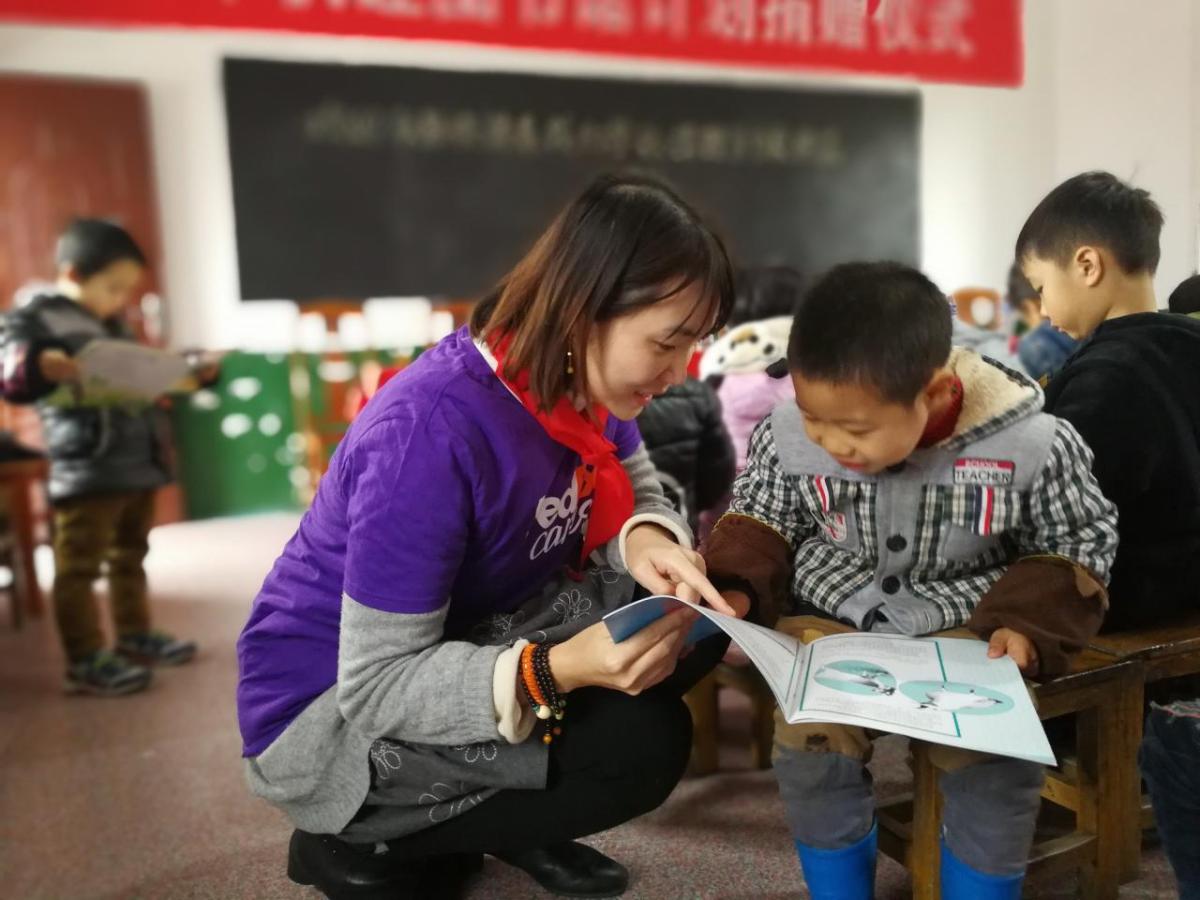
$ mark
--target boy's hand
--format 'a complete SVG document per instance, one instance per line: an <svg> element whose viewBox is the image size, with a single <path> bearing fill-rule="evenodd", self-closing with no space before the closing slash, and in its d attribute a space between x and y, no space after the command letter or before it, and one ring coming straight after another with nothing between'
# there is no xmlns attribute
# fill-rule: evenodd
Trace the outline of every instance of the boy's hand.
<svg viewBox="0 0 1200 900"><path fill-rule="evenodd" d="M751 603L749 596L745 592L734 590L728 590L720 592L723 598L729 606L733 608L735 616L740 619L744 618L750 609Z"/></svg>
<svg viewBox="0 0 1200 900"><path fill-rule="evenodd" d="M195 349L185 349L182 353L189 366L194 386L188 389L193 390L208 387L215 383L219 378L222 353L213 352Z"/></svg>
<svg viewBox="0 0 1200 900"><path fill-rule="evenodd" d="M192 373L202 387L210 386L217 381L220 376L220 365L221 359L220 355L208 352L194 353L194 358L188 357L192 368Z"/></svg>
<svg viewBox="0 0 1200 900"><path fill-rule="evenodd" d="M213 384L219 378L220 372L220 368L218 362L206 362L194 371L194 375L198 383L203 386Z"/></svg>
<svg viewBox="0 0 1200 900"><path fill-rule="evenodd" d="M1023 675L1034 675L1038 672L1039 662L1036 647L1029 638L1009 628L998 628L989 639L988 658L997 658L1007 655L1014 660Z"/></svg>
<svg viewBox="0 0 1200 900"><path fill-rule="evenodd" d="M81 370L79 364L62 350L58 349L49 349L41 352L38 357L37 363L43 378L53 383L78 382L81 376Z"/></svg>

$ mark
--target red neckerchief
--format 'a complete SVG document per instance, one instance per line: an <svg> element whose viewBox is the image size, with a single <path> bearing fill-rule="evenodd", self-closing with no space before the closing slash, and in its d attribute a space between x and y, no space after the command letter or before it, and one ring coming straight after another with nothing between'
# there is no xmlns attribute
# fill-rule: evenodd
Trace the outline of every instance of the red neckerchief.
<svg viewBox="0 0 1200 900"><path fill-rule="evenodd" d="M510 338L501 337L488 344L496 362L495 373L544 429L550 438L578 454L581 461L574 475L580 505L588 498L592 499L580 561L580 570L584 567L591 553L617 535L634 510L634 492L629 476L616 454L617 446L603 434L609 412L599 404L593 405L591 419L575 407L569 397L563 396L549 412L543 411L529 386L529 373L522 370L512 381L502 373Z"/></svg>
<svg viewBox="0 0 1200 900"><path fill-rule="evenodd" d="M955 375L951 387L951 402L939 415L930 418L918 444L918 448L924 448L932 446L944 440L952 435L957 424L962 410L964 397L964 389L960 378Z"/></svg>

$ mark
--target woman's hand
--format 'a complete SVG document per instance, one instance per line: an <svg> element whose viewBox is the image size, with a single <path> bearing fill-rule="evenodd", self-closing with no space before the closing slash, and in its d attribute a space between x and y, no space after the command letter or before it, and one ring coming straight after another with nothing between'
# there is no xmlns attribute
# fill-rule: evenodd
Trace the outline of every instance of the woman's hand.
<svg viewBox="0 0 1200 900"><path fill-rule="evenodd" d="M646 589L656 594L673 595L690 602L703 603L720 612L736 616L739 612L726 601L706 577L704 560L699 553L679 545L665 530L651 523L645 523L632 528L626 539L626 565L633 577Z"/></svg>
<svg viewBox="0 0 1200 900"><path fill-rule="evenodd" d="M598 686L636 695L661 681L673 672L689 631L699 614L683 606L663 616L620 643L614 643L605 622L597 622L566 641L551 648L549 655L550 668L558 691L562 694L581 687Z"/></svg>

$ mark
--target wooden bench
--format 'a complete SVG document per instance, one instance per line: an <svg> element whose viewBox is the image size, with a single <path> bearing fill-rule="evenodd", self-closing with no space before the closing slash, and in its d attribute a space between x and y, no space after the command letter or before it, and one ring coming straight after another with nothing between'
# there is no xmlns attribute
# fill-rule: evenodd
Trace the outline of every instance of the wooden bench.
<svg viewBox="0 0 1200 900"><path fill-rule="evenodd" d="M1073 870L1080 872L1080 895L1087 900L1116 898L1123 873L1123 851L1129 819L1137 806L1136 756L1140 735L1140 702L1143 672L1140 660L1114 660L1111 656L1089 650L1077 657L1068 675L1029 684L1043 721L1069 715L1075 716L1076 754L1048 772L1043 794L1044 803L1067 811L1073 820L1073 830L1034 841L1028 872L1029 880L1048 879ZM879 814L879 849L905 866L913 877L913 898L928 900L940 897L940 797L936 771L929 759L926 743L912 742L913 791L881 807Z"/></svg>
<svg viewBox="0 0 1200 900"><path fill-rule="evenodd" d="M1136 660L1142 665L1145 685L1149 686L1170 679L1200 674L1200 612L1181 618L1164 626L1099 635L1090 642L1089 650L1115 660ZM1140 856L1142 832L1154 826L1153 813L1148 797L1141 794L1141 783L1135 764L1131 775L1137 792L1136 819L1130 818L1122 850L1122 869L1126 878L1131 879L1137 876ZM1135 726L1139 745L1143 724L1144 696L1136 699L1137 719Z"/></svg>
<svg viewBox="0 0 1200 900"><path fill-rule="evenodd" d="M1063 676L1029 682L1042 721L1073 716L1075 739L1074 754L1060 758L1060 766L1047 769L1043 809L1058 808L1072 820L1071 830L1035 837L1028 873L1029 880L1047 880L1071 871L1079 871L1080 895L1087 900L1109 900L1118 896L1118 886L1137 877L1141 822L1147 821L1137 768L1137 753L1142 734L1142 711L1145 682L1200 671L1200 619L1147 633L1102 636L1073 660L1071 671ZM913 897L924 900L940 897L940 796L937 773L929 760L926 743L912 741L913 789L879 808L879 849L905 866L913 876ZM693 771L700 773L716 769L716 689L721 683L749 693L745 670L723 665L699 686L690 701L698 728L693 750ZM756 732L756 764L769 764L773 702L768 692L758 700L765 709L765 728ZM821 622L805 640L845 629L836 623ZM972 633L959 628L941 636L972 638Z"/></svg>
<svg viewBox="0 0 1200 900"><path fill-rule="evenodd" d="M693 742L688 772L693 775L705 775L716 771L718 767L719 708L718 693L721 688L733 689L749 698L751 709L751 762L754 769L770 768L774 726L775 699L754 665L734 665L722 662L704 679L685 695L685 701L691 711L693 720Z"/></svg>

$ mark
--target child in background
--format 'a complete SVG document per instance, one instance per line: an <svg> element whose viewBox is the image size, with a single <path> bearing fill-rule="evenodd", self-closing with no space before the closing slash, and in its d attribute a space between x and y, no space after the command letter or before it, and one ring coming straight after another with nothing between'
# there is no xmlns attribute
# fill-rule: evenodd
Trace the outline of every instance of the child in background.
<svg viewBox="0 0 1200 900"><path fill-rule="evenodd" d="M735 306L727 332L705 351L701 363L701 377L716 385L726 427L733 440L739 473L744 469L750 436L756 426L781 400L793 398L791 387L786 380L773 379L766 374L767 368L785 355L791 320L802 291L802 277L794 270L783 266L743 271L737 277Z"/></svg>
<svg viewBox="0 0 1200 900"><path fill-rule="evenodd" d="M637 424L665 492L684 516L693 532L698 531L700 515L726 497L734 477L734 449L728 432L722 420L722 410L714 390L705 382L689 377L683 383L671 386L662 394L654 398L637 417Z"/></svg>
<svg viewBox="0 0 1200 900"><path fill-rule="evenodd" d="M41 295L6 316L1 353L0 395L11 403L37 403L50 459L49 493L53 508L55 567L53 597L58 629L67 660L66 690L113 696L145 689L152 673L140 663L179 664L191 659L197 647L151 627L143 562L154 511L154 493L171 479L160 453L159 412L152 404L90 405L79 400L73 387L81 372L73 356L94 338L134 340L121 317L143 276L147 262L142 251L127 232L106 220L80 219L61 235L57 247L57 293ZM93 586L105 563L117 640L115 653L105 648ZM216 377L210 366L203 377Z"/></svg>
<svg viewBox="0 0 1200 900"><path fill-rule="evenodd" d="M735 281L735 303L728 330L702 353L699 366L699 376L716 389L724 423L732 441L736 474L745 468L750 437L755 427L778 403L794 398L790 381L770 377L767 373L769 366L782 360L785 353L792 317L802 292L802 276L792 268L780 267L741 270ZM729 496L726 492L699 517L698 546L703 546L715 523L728 506ZM741 650L731 644L730 659L738 659Z"/></svg>
<svg viewBox="0 0 1200 900"><path fill-rule="evenodd" d="M1200 275L1193 275L1182 282L1173 290L1168 299L1168 308L1170 312L1200 319Z"/></svg>
<svg viewBox="0 0 1200 900"><path fill-rule="evenodd" d="M1158 313L1153 281L1158 261L1162 214L1146 191L1132 188L1106 172L1091 172L1069 179L1048 195L1029 216L1015 249L1024 272L1040 296L1045 313L1054 326L1085 343L1053 380L1046 391L1046 410L1072 423L1096 455L1093 471L1104 493L1119 509L1120 546L1112 572L1111 605L1104 627L1111 630L1160 623L1200 607L1200 394L1200 321Z"/></svg>
<svg viewBox="0 0 1200 900"><path fill-rule="evenodd" d="M708 574L728 599L753 606L767 625L780 612L807 618L779 620L778 629L799 635L822 620L838 619L862 631L922 635L965 625L989 643L992 658L1007 654L1027 673L1058 673L1097 630L1107 602L1104 584L1116 547L1116 513L1090 474L1091 455L1071 425L1041 413L1042 394L1031 381L970 351L951 348L951 311L944 294L920 272L893 262L837 266L815 284L798 308L786 356L797 404L782 404L754 431L747 468L735 483L730 510L715 527L705 554ZM876 848L875 812L869 772L870 739L863 729L827 724L789 725L777 712L774 756L776 773L808 888L815 900L872 897ZM1018 898L1034 829L1044 771L1037 764L932 745L945 802L941 882L946 900Z"/></svg>
<svg viewBox="0 0 1200 900"><path fill-rule="evenodd" d="M1017 354L1015 341L999 329L998 301L1000 296L988 288L965 287L956 291L946 299L953 305L952 326L952 342L954 346L971 350L1018 372L1026 372Z"/></svg>
<svg viewBox="0 0 1200 900"><path fill-rule="evenodd" d="M1188 316L1159 314L1152 280L1160 257L1161 211L1145 190L1135 189L1106 172L1088 172L1069 179L1044 198L1027 220L1016 243L1016 255L1052 323L1084 343L1047 388L1046 409L1072 423L1093 449L1095 477L1118 509L1120 542L1112 572L1111 607L1104 626L1109 630L1166 623L1200 609L1200 321ZM1140 764L1151 794L1157 824L1185 900L1200 899L1200 711L1195 679L1169 681L1152 687ZM1188 279L1171 295L1171 311L1187 312L1196 279Z"/></svg>
<svg viewBox="0 0 1200 900"><path fill-rule="evenodd" d="M1026 373L1024 365L1017 355L1013 340L1002 332L985 329L968 323L955 315L952 320L952 341L955 346L971 350L1020 373Z"/></svg>
<svg viewBox="0 0 1200 900"><path fill-rule="evenodd" d="M1017 346L1017 352L1022 366L1033 379L1044 385L1065 363L1078 346L1078 342L1055 328L1042 314L1041 298L1028 282L1017 263L1009 271L1006 301L1024 327Z"/></svg>

